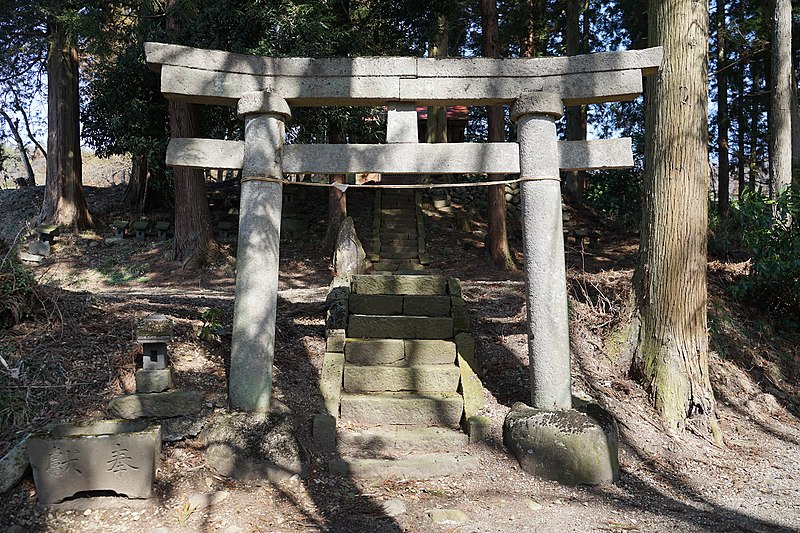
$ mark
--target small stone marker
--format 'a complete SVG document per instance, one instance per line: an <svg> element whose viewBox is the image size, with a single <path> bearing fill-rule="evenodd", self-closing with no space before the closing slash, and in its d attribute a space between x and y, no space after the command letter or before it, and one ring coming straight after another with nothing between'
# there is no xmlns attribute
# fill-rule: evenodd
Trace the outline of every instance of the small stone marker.
<svg viewBox="0 0 800 533"><path fill-rule="evenodd" d="M157 231L157 236L158 240L166 240L168 232L171 226L171 222L167 221L156 222L155 228Z"/></svg>
<svg viewBox="0 0 800 533"><path fill-rule="evenodd" d="M217 227L219 233L220 239L227 239L233 227L233 223L229 221L223 221L218 222Z"/></svg>
<svg viewBox="0 0 800 533"><path fill-rule="evenodd" d="M111 225L115 230L115 238L122 239L125 237L125 232L129 225L129 221L123 220L114 220Z"/></svg>
<svg viewBox="0 0 800 533"><path fill-rule="evenodd" d="M26 252L22 252L19 254L20 260L26 262L37 263L42 262L43 256L32 254Z"/></svg>
<svg viewBox="0 0 800 533"><path fill-rule="evenodd" d="M31 242L28 247L28 253L34 255L46 257L50 255L51 251L51 246L50 242L40 240Z"/></svg>
<svg viewBox="0 0 800 533"><path fill-rule="evenodd" d="M47 224L43 224L33 228L39 235L40 241L45 242L52 244L54 238L58 233L58 226Z"/></svg>
<svg viewBox="0 0 800 533"><path fill-rule="evenodd" d="M131 226L135 233L135 239L140 240L144 240L146 236L147 231L149 227L149 221L145 220L134 221Z"/></svg>
<svg viewBox="0 0 800 533"><path fill-rule="evenodd" d="M39 502L43 504L56 503L79 492L107 490L132 498L147 498L151 496L157 463L160 455L161 429L159 425L143 421L106 420L71 424L61 424L31 435L27 445Z"/></svg>
<svg viewBox="0 0 800 533"><path fill-rule="evenodd" d="M158 314L146 316L137 328L137 336L136 340L142 347L143 358L141 367L145 370L159 370L167 368L168 364L168 360L167 343L171 341L172 337L172 325L170 320L166 316Z"/></svg>

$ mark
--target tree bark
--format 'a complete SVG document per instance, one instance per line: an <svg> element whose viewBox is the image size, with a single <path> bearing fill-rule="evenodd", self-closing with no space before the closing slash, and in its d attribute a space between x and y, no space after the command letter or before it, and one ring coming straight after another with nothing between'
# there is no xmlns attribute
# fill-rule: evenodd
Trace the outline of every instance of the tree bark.
<svg viewBox="0 0 800 533"><path fill-rule="evenodd" d="M526 30L521 36L519 41L520 45L520 55L523 57L535 57L543 51L546 38L544 34L545 30L545 5L544 0L525 0L525 6L527 10L526 25Z"/></svg>
<svg viewBox="0 0 800 533"><path fill-rule="evenodd" d="M760 65L757 58L752 58L750 64L752 83L750 127L750 151L748 181L748 187L753 192L757 191L757 182L756 178L758 170L758 144L760 111L759 98L757 95L760 91L760 80L761 76Z"/></svg>
<svg viewBox="0 0 800 533"><path fill-rule="evenodd" d="M798 98L797 72L793 70L792 89L792 183L794 187L800 187L800 98Z"/></svg>
<svg viewBox="0 0 800 533"><path fill-rule="evenodd" d="M771 123L769 128L770 174L771 189L777 195L790 188L792 177L792 117L791 102L792 89L791 38L791 24L792 10L790 0L774 0L771 48L771 80L770 113Z"/></svg>
<svg viewBox="0 0 800 533"><path fill-rule="evenodd" d="M634 288L637 306L632 331L635 349L634 368L649 391L655 407L670 430L681 431L691 424L698 431L712 433L717 441L720 437L708 368L707 301L707 195L709 184L707 98L707 78L708 4L692 0L649 0L648 20L650 45L664 47L664 59L661 72L647 80L644 199L641 250L634 278Z"/></svg>
<svg viewBox="0 0 800 533"><path fill-rule="evenodd" d="M157 192L153 190L150 186L152 176L146 154L131 155L131 171L130 178L127 185L123 201L130 209L140 212L145 212L160 206L161 200Z"/></svg>
<svg viewBox="0 0 800 533"><path fill-rule="evenodd" d="M327 250L333 250L336 244L339 229L347 214L346 193L334 187L329 187L328 192L328 229L324 241L324 245ZM341 132L335 131L331 131L329 135L329 144L340 144L346 141ZM343 174L330 175L331 183L339 183L344 184L347 177Z"/></svg>
<svg viewBox="0 0 800 533"><path fill-rule="evenodd" d="M745 79L745 69L740 57L738 72L736 77L737 85L737 104L735 108L737 119L737 148L738 198L742 199L742 194L745 188L745 124L744 101Z"/></svg>
<svg viewBox="0 0 800 533"><path fill-rule="evenodd" d="M203 170L176 166L174 170L175 218L172 254L174 260L179 261L190 268L200 267L213 261L217 256L219 248L213 236L205 182L205 174ZM170 138L195 138L202 137L199 109L196 104L169 101ZM166 24L168 29L177 29L177 24L173 17L168 15ZM168 0L165 5L168 14L176 0Z"/></svg>
<svg viewBox="0 0 800 533"><path fill-rule="evenodd" d="M216 258L219 248L213 236L205 183L205 175L203 170L176 166L174 170L175 216L175 224L172 254L175 261L179 261L190 268L201 267L211 262ZM202 137L200 125L199 111L196 105L170 101L169 106L171 138Z"/></svg>
<svg viewBox="0 0 800 533"><path fill-rule="evenodd" d="M718 138L718 201L717 208L720 216L726 218L728 214L730 193L729 134L728 87L728 74L725 43L726 37L726 0L716 0L717 32L717 78L718 92L717 97L718 111L717 116Z"/></svg>
<svg viewBox="0 0 800 533"><path fill-rule="evenodd" d="M23 141L19 131L19 120L15 120L2 109L0 111L8 126L11 131L17 145L18 149L27 177L25 181L25 185L30 186L35 186L35 175Z"/></svg>
<svg viewBox="0 0 800 533"><path fill-rule="evenodd" d="M488 229L487 242L490 260L492 267L503 270L516 270L509 248L507 235L505 189L503 185L488 186ZM480 0L484 56L495 58L500 57L499 42L498 20L496 0ZM487 106L488 136L488 142L505 142L505 119L503 106ZM491 181L503 180L505 176L501 174L490 174L487 178Z"/></svg>
<svg viewBox="0 0 800 533"><path fill-rule="evenodd" d="M82 183L82 164L79 131L80 126L79 111L79 82L78 77L79 61L74 35L69 34L62 22L52 22L49 26L48 63L48 128L46 182L43 204L39 217L40 221L66 227L85 229L94 224L86 204Z"/></svg>
<svg viewBox="0 0 800 533"><path fill-rule="evenodd" d="M588 37L581 29L580 19L581 11L584 10L584 29L588 29L588 18L582 0L566 0L566 52L568 56L577 55L585 51L583 41ZM566 127L566 140L586 140L587 132L587 105L565 107ZM566 190L572 199L579 202L583 200L587 176L585 171L573 171L565 173L566 181Z"/></svg>
<svg viewBox="0 0 800 533"><path fill-rule="evenodd" d="M428 106L428 116L426 124L426 139L427 143L447 143L447 127L446 106ZM434 58L441 58L448 57L449 43L446 18L443 14L438 21L439 26L438 31L437 40L431 43L429 49L429 57Z"/></svg>

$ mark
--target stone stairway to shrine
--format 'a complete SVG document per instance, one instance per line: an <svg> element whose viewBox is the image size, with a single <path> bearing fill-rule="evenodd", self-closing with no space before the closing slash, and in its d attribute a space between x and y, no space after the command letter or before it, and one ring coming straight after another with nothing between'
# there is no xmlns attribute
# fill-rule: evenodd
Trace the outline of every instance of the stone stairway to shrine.
<svg viewBox="0 0 800 533"><path fill-rule="evenodd" d="M373 250L371 258L374 272L399 273L410 271L423 271L430 260L425 251L425 241L424 218L421 208L421 192L416 192L412 189L384 189L376 192L373 222Z"/></svg>
<svg viewBox="0 0 800 533"><path fill-rule="evenodd" d="M468 332L469 323L457 279L425 275L355 275L350 283L336 280L330 293L328 326L343 325L342 316L346 314L345 331L328 328L328 349L323 367L321 387L329 415L315 418L315 440L337 451L337 457L329 463L333 473L376 479L391 476L407 478L441 477L478 468L477 460L469 454L469 443L481 440L488 428L488 419L476 415L483 402L483 387L474 372L474 342Z"/></svg>

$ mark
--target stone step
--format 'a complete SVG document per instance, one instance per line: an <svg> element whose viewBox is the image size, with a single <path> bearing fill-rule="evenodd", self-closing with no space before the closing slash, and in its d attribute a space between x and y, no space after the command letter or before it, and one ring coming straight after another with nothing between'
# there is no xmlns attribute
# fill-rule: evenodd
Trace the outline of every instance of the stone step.
<svg viewBox="0 0 800 533"><path fill-rule="evenodd" d="M422 316L451 316L451 296L383 295L352 294L349 299L349 313L363 315L399 315Z"/></svg>
<svg viewBox="0 0 800 533"><path fill-rule="evenodd" d="M401 367L393 366L361 366L346 364L344 368L344 391L356 393L365 392L396 392L407 391L430 392L457 392L460 376L460 368L454 365L426 365Z"/></svg>
<svg viewBox="0 0 800 533"><path fill-rule="evenodd" d="M366 428L358 428L342 429L337 431L337 446L343 455L363 457L375 457L377 453L382 457L394 451L405 452L420 450L430 452L463 450L467 448L469 441L468 435L459 430L439 427L423 427L383 425Z"/></svg>
<svg viewBox="0 0 800 533"><path fill-rule="evenodd" d="M412 221L382 221L380 229L381 229L381 232L387 231L394 232L401 232L409 234L416 233L417 224Z"/></svg>
<svg viewBox="0 0 800 533"><path fill-rule="evenodd" d="M381 216L383 217L395 215L399 215L406 216L410 214L413 215L416 211L411 209L391 208L385 208L381 207Z"/></svg>
<svg viewBox="0 0 800 533"><path fill-rule="evenodd" d="M436 454L417 455L395 459L369 459L345 458L332 460L329 464L329 468L332 474L363 479L385 479L391 477L406 479L428 479L459 475L479 469L479 463L477 458L469 455L440 453Z"/></svg>
<svg viewBox="0 0 800 533"><path fill-rule="evenodd" d="M393 273L397 271L399 265L395 262L378 261L378 262L373 263L373 271L377 272L386 273Z"/></svg>
<svg viewBox="0 0 800 533"><path fill-rule="evenodd" d="M391 241L391 243L381 244L380 253L407 253L412 252L418 255L418 245L416 240L405 240L403 241Z"/></svg>
<svg viewBox="0 0 800 533"><path fill-rule="evenodd" d="M382 244L396 243L402 246L416 244L419 237L415 229L414 231L404 231L400 232L394 231L382 231L380 234Z"/></svg>
<svg viewBox="0 0 800 533"><path fill-rule="evenodd" d="M357 365L376 365L401 366L430 365L451 365L455 363L456 357L456 346L454 342L442 340L412 340L390 339L364 339L348 338L345 342L344 352L346 362Z"/></svg>
<svg viewBox="0 0 800 533"><path fill-rule="evenodd" d="M447 295L447 278L442 276L412 276L370 275L355 275L352 281L352 292L356 294L384 294L407 295Z"/></svg>
<svg viewBox="0 0 800 533"><path fill-rule="evenodd" d="M458 429L463 411L463 398L457 393L446 393L436 392L420 393L400 392L368 393L366 394L343 393L341 397L340 421L369 426L383 425L388 421L398 425L437 426Z"/></svg>
<svg viewBox="0 0 800 533"><path fill-rule="evenodd" d="M382 247L381 252L381 259L417 259L419 254L418 250L410 251L384 251Z"/></svg>
<svg viewBox="0 0 800 533"><path fill-rule="evenodd" d="M451 313L451 300L450 296L425 295L408 295L403 298L403 307L402 314L406 315L425 316L449 316Z"/></svg>
<svg viewBox="0 0 800 533"><path fill-rule="evenodd" d="M348 337L362 338L417 339L448 339L454 336L453 319L449 317L374 315L358 315L354 314L349 316L347 332Z"/></svg>

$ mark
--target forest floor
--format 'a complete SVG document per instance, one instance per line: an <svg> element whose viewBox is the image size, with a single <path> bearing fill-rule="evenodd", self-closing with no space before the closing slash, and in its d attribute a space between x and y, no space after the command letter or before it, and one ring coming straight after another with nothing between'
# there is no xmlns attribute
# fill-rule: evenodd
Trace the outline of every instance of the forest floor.
<svg viewBox="0 0 800 533"><path fill-rule="evenodd" d="M568 487L524 474L502 443L502 422L513 403L530 399L522 275L489 270L483 247L486 224L471 217L470 231L463 232L454 214L434 214L427 219L428 249L439 272L461 278L471 318L486 401L485 413L495 424L487 441L470 449L482 466L476 472L441 479L363 481L330 475L311 438L311 418L324 408L317 382L324 353L324 300L331 277L329 257L321 255L319 243L324 229L325 198L316 198L305 212L321 214L307 239L282 242L274 395L293 412L297 440L308 455L307 475L276 483L235 481L218 476L203 460L202 449L194 439L164 444L154 499L146 501L110 497L80 498L52 506L38 506L31 474L0 499L0 531L208 531L457 532L581 531L800 531L800 332L796 324L732 301L725 292L746 270L746 264L715 260L709 263L711 356L710 369L725 444L718 446L691 430L677 436L665 431L641 386L611 356L605 340L622 319L637 248L636 236L618 231L585 209L571 209L573 219L602 230L599 250L587 250L570 243L568 254L574 394L601 403L619 421L621 480L613 485ZM51 256L32 269L39 283L36 313L0 335L0 456L23 435L54 421L104 418L109 399L134 389L135 323L146 314L164 313L174 321L174 341L170 346L178 387L200 390L206 415L226 408L225 360L230 348L227 334L204 340L199 337L206 309L219 309L221 325L230 332L235 278L231 259L203 272L188 272L168 260L169 243L129 241L105 244L123 188L91 188L87 194L98 223L97 231L60 236ZM11 244L21 221L35 213L42 193L40 188L0 191L0 237ZM347 196L361 236L369 225L371 198L356 191ZM433 523L428 512L438 508L463 510L468 520L462 525ZM191 497L213 491L225 500L207 508L192 508ZM511 227L511 245L521 262L519 228Z"/></svg>

